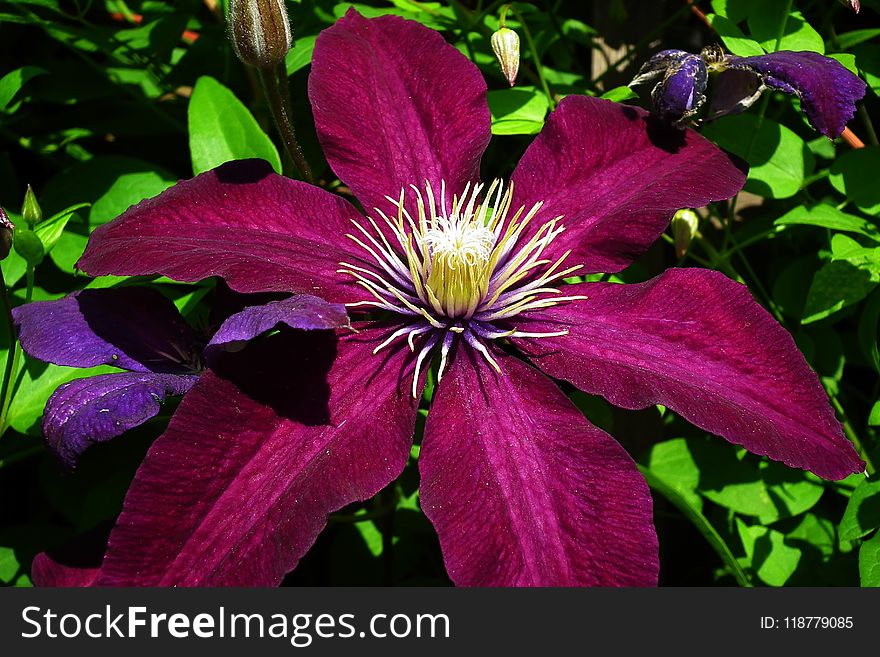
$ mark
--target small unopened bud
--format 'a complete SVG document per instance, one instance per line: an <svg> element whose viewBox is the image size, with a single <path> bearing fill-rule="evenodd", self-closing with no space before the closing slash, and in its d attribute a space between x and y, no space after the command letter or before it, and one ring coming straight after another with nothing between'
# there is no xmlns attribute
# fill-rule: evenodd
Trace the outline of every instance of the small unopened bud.
<svg viewBox="0 0 880 657"><path fill-rule="evenodd" d="M860 0L840 0L843 4L848 5L857 13L860 11Z"/></svg>
<svg viewBox="0 0 880 657"><path fill-rule="evenodd" d="M500 65L502 72L508 81L510 86L514 86L518 72L520 60L520 42L519 37L516 32L506 27L502 27L491 35L491 41L492 48Z"/></svg>
<svg viewBox="0 0 880 657"><path fill-rule="evenodd" d="M28 265L35 267L41 263L46 252L40 239L34 231L25 229L16 231L15 235L14 246L15 251L25 260Z"/></svg>
<svg viewBox="0 0 880 657"><path fill-rule="evenodd" d="M4 260L9 255L12 245L15 226L9 219L4 210L0 206L0 260Z"/></svg>
<svg viewBox="0 0 880 657"><path fill-rule="evenodd" d="M42 212L35 195L30 185L28 184L22 206L22 217L29 227L33 228L38 223L42 220Z"/></svg>
<svg viewBox="0 0 880 657"><path fill-rule="evenodd" d="M671 226L673 235L676 253L679 258L684 257L695 234L696 234L699 224L699 217L695 211L691 209L682 209L675 213L671 222Z"/></svg>
<svg viewBox="0 0 880 657"><path fill-rule="evenodd" d="M271 69L283 62L292 44L292 34L284 0L231 0L229 11L229 35L237 56L244 63L261 69Z"/></svg>

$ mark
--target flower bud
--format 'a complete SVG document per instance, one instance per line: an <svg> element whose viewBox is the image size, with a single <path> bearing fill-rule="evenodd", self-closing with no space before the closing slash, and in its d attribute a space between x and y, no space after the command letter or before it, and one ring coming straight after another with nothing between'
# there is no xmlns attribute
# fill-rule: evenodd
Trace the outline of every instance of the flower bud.
<svg viewBox="0 0 880 657"><path fill-rule="evenodd" d="M520 42L519 37L516 32L506 27L502 27L491 35L491 41L492 48L500 65L502 72L508 81L510 86L514 86L518 72L520 59Z"/></svg>
<svg viewBox="0 0 880 657"><path fill-rule="evenodd" d="M22 217L27 224L31 228L42 220L42 212L35 195L30 185L28 184L22 206Z"/></svg>
<svg viewBox="0 0 880 657"><path fill-rule="evenodd" d="M691 209L682 209L675 213L671 222L671 226L674 239L675 248L677 256L681 259L685 255L693 238L697 231L699 223L699 217L695 211Z"/></svg>
<svg viewBox="0 0 880 657"><path fill-rule="evenodd" d="M28 265L35 267L41 263L45 254L44 248L40 239L34 231L25 229L16 231L13 245L16 252L25 260Z"/></svg>
<svg viewBox="0 0 880 657"><path fill-rule="evenodd" d="M840 0L843 4L848 5L857 13L860 11L860 0Z"/></svg>
<svg viewBox="0 0 880 657"><path fill-rule="evenodd" d="M9 219L4 210L0 206L0 260L4 260L9 255L12 245L15 226Z"/></svg>
<svg viewBox="0 0 880 657"><path fill-rule="evenodd" d="M261 69L271 69L283 62L292 44L292 34L284 0L231 0L229 11L229 35L237 56L244 63Z"/></svg>

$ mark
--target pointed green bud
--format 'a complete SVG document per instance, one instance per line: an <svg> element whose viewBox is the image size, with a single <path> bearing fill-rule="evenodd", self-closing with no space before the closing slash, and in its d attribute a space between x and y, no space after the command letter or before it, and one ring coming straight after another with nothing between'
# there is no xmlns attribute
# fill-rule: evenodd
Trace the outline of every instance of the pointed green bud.
<svg viewBox="0 0 880 657"><path fill-rule="evenodd" d="M491 35L491 41L492 48L500 65L502 72L508 81L510 86L514 86L518 72L520 60L520 42L519 37L516 32L506 27L502 27Z"/></svg>
<svg viewBox="0 0 880 657"><path fill-rule="evenodd" d="M45 254L44 248L40 239L34 231L25 229L15 231L14 250L25 260L28 265L35 267L41 263Z"/></svg>
<svg viewBox="0 0 880 657"><path fill-rule="evenodd" d="M42 220L42 212L35 195L30 185L28 184L22 206L22 217L31 229Z"/></svg>
<svg viewBox="0 0 880 657"><path fill-rule="evenodd" d="M671 222L671 227L674 239L675 248L677 256L681 259L685 255L693 238L698 230L699 222L699 217L695 211L691 209L682 209L675 213Z"/></svg>
<svg viewBox="0 0 880 657"><path fill-rule="evenodd" d="M231 0L229 11L229 35L236 53L240 60L246 64L263 69L271 69L283 62L292 45L292 33L284 0Z"/></svg>
<svg viewBox="0 0 880 657"><path fill-rule="evenodd" d="M15 226L9 219L4 210L0 206L0 260L4 260L9 255L12 245Z"/></svg>

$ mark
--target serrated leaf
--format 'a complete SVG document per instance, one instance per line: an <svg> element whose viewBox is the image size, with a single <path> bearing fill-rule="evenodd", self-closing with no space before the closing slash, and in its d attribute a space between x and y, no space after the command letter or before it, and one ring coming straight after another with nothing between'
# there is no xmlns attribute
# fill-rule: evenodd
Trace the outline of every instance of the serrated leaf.
<svg viewBox="0 0 880 657"><path fill-rule="evenodd" d="M276 172L281 173L281 162L277 149L250 112L229 89L211 77L205 76L199 78L193 90L188 109L189 143L194 174L198 174L216 167L228 161L251 158L260 158L269 162Z"/></svg>
<svg viewBox="0 0 880 657"><path fill-rule="evenodd" d="M839 532L840 540L854 540L865 536L880 527L880 479L866 479L857 487L850 498L839 526Z"/></svg>

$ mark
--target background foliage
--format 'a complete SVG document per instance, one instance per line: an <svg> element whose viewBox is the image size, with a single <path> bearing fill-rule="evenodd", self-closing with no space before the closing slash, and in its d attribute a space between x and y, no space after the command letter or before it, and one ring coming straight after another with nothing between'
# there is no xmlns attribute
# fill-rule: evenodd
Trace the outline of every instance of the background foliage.
<svg viewBox="0 0 880 657"><path fill-rule="evenodd" d="M700 227L685 257L677 257L671 233L619 278L629 282L644 280L675 264L714 268L739 281L791 332L826 389L849 436L874 468L880 461L880 353L877 340L880 317L880 148L870 116L876 116L880 81L880 0L864 0L858 17L835 0L625 0L515 2L507 23L523 37L523 62L518 85L509 89L492 54L488 38L497 27L500 2L379 0L354 5L367 16L393 12L439 30L482 69L488 82L494 139L484 161L487 171L508 173L562 95L583 93L639 103L625 86L646 56L662 47L690 50L718 42L737 55L749 55L780 50L813 50L832 56L867 80L869 92L850 128L866 147L855 149L853 138L831 142L809 128L792 97L769 94L747 113L700 126L701 133L751 164L749 181L739 198L702 210ZM225 37L223 3L210 0L19 0L0 3L0 201L19 225L25 186L33 185L45 219L35 228L46 255L34 269L15 251L1 265L14 304L57 297L79 288L128 284L114 277L91 280L73 270L91 230L177 181L234 158L261 157L289 175L292 167L279 152L257 81L236 59ZM619 438L637 459L654 492L663 585L880 585L880 481L859 475L834 483L761 459L696 429L661 407L630 413L573 390L572 397L592 421ZM39 421L45 401L58 384L90 373L24 359L17 366L10 410L0 434L0 584L28 586L31 559L37 551L62 545L75 537L106 536L138 464L174 409L168 402L161 417L89 452L75 472L63 472L41 444ZM417 445L403 478L375 499L336 514L314 548L287 581L294 584L448 584L435 534L418 507ZM299 134L307 157L326 188L347 193L326 166L316 142L305 88L315 36L344 13L350 3L325 0L288 2L297 42L286 59ZM214 282L183 286L165 279L148 282L173 300L192 324L205 323ZM8 327L0 328L0 364L8 358Z"/></svg>

